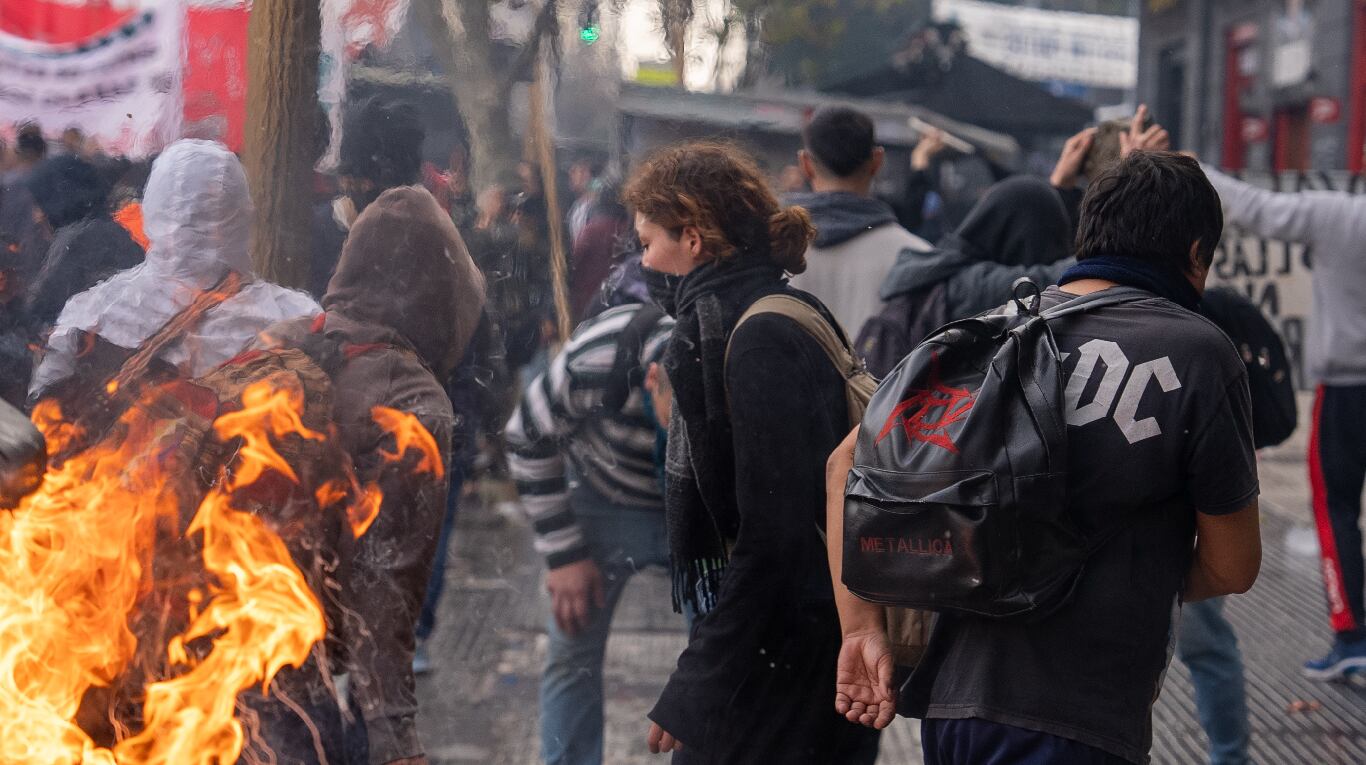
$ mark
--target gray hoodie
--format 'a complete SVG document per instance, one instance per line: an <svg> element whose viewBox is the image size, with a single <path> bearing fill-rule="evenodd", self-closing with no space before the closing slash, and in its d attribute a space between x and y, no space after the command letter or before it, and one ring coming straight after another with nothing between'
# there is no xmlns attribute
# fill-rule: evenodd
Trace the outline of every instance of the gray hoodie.
<svg viewBox="0 0 1366 765"><path fill-rule="evenodd" d="M791 195L786 201L808 210L819 233L806 254L807 270L792 279L792 285L811 293L824 302L851 338L858 334L865 321L878 312L880 305L878 289L901 253L923 254L931 249L929 244L907 231L898 224L891 208L885 202L846 192L825 192Z"/></svg>
<svg viewBox="0 0 1366 765"><path fill-rule="evenodd" d="M1275 193L1244 183L1205 165L1204 170L1221 197L1227 223L1258 237L1308 245L1313 253L1312 279L1315 311L1307 333L1306 356L1311 378L1325 385L1346 386L1366 384L1366 258L1361 257L1366 246L1366 198L1339 192L1313 191L1290 193Z"/></svg>

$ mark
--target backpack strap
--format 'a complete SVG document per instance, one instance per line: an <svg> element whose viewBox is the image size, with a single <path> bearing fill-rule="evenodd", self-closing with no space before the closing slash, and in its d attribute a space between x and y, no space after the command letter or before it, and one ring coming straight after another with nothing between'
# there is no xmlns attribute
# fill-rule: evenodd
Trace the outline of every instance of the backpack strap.
<svg viewBox="0 0 1366 765"><path fill-rule="evenodd" d="M154 333L146 338L128 358L110 382L113 390L122 390L141 375L152 361L165 349L183 338L185 334L199 325L206 314L238 293L243 286L244 280L236 271L230 271L211 288L197 294L190 303L170 318Z"/></svg>
<svg viewBox="0 0 1366 765"><path fill-rule="evenodd" d="M643 383L645 376L641 357L646 343L659 323L666 315L663 309L651 303L641 305L619 334L614 360L606 384L601 405L601 412L608 415L621 412L630 396L631 390Z"/></svg>
<svg viewBox="0 0 1366 765"><path fill-rule="evenodd" d="M817 342L835 367L846 381L866 372L863 362L855 354L849 345L819 311L805 301L790 295L778 293L766 296L754 302L738 319L727 343L726 356L727 362L736 331L749 320L761 314L776 314L792 320Z"/></svg>

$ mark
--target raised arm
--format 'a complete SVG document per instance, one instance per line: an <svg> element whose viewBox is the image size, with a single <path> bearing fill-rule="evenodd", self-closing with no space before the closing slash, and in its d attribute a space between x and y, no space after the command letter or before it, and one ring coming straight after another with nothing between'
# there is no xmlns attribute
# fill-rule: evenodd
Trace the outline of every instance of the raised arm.
<svg viewBox="0 0 1366 765"><path fill-rule="evenodd" d="M1221 199L1227 223L1259 237L1312 245L1327 234L1360 225L1357 221L1366 213L1366 201L1343 192L1309 191L1282 193L1268 191L1231 177L1209 166L1202 166ZM1333 256L1332 252L1323 251L1322 255Z"/></svg>

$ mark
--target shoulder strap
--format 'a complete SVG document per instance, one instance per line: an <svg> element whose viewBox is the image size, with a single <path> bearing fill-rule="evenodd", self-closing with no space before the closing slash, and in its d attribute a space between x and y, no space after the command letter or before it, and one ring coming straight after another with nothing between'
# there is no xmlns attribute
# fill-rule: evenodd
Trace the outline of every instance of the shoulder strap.
<svg viewBox="0 0 1366 765"><path fill-rule="evenodd" d="M184 334L197 326L208 312L233 296L241 289L243 282L241 275L234 271L230 271L212 287L200 293L184 308L173 316L154 333L145 339L125 362L111 382L115 390L121 390L143 373L150 362L166 348L183 338Z"/></svg>
<svg viewBox="0 0 1366 765"><path fill-rule="evenodd" d="M619 335L612 367L603 393L602 412L606 414L615 414L622 410L630 396L630 391L641 384L644 379L641 358L645 345L656 327L666 314L663 309L652 303L646 303L641 306L623 328Z"/></svg>
<svg viewBox="0 0 1366 765"><path fill-rule="evenodd" d="M727 344L726 359L730 357L730 346L738 329L749 320L759 315L771 313L791 319L819 344L831 362L846 380L865 372L864 365L845 341L818 310L799 298L784 294L773 294L757 300L739 318Z"/></svg>

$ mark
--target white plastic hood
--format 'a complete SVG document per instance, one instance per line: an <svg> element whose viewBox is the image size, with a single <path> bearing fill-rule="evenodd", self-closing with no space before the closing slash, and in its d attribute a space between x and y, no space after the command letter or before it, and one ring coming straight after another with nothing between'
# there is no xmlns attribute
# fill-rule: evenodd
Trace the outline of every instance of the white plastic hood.
<svg viewBox="0 0 1366 765"><path fill-rule="evenodd" d="M253 210L244 172L238 159L221 143L199 140L182 140L171 145L154 163L143 200L144 230L151 243L143 263L120 273L71 299L59 317L30 390L37 393L73 373L78 330L92 332L120 347L134 349L190 303L196 294L216 284L232 270L242 275L246 282L240 292L208 313L198 326L165 352L162 358L192 376L202 375L235 355L265 328L279 321L317 314L322 309L305 293L257 280L252 273L248 247Z"/></svg>

